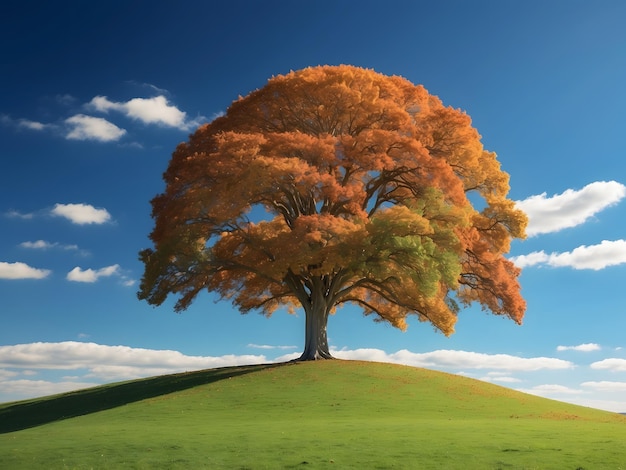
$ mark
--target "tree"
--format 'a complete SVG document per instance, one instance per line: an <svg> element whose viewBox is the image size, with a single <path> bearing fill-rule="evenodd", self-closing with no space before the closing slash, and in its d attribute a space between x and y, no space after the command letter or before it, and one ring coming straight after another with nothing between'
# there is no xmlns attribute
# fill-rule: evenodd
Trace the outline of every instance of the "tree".
<svg viewBox="0 0 626 470"><path fill-rule="evenodd" d="M518 281L520 270L504 257L512 238L523 238L527 219L507 197L510 177L502 171L494 153L485 151L467 113L445 106L423 88L401 78L350 66L321 66L274 77L264 87L232 103L226 114L203 126L176 148L164 177L166 190L152 200L155 225L151 238L155 247L139 253L146 267L138 297L159 306L170 293L179 296L174 310L184 311L202 290L214 291L244 312L259 311L268 316L282 306L292 313L301 305L306 317L305 348L300 360L331 358L326 331L328 316L345 303L357 304L369 315L404 330L411 313L447 335L453 333L459 307L478 302L487 310L521 323L525 308Z"/></svg>

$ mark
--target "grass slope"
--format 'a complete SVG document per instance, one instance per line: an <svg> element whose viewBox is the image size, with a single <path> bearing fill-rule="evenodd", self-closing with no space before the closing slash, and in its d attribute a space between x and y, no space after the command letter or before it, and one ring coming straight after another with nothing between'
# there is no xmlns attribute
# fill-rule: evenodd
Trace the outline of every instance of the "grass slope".
<svg viewBox="0 0 626 470"><path fill-rule="evenodd" d="M116 384L41 399L0 405L0 468L139 469L260 469L299 468L516 469L626 469L626 416L548 400L464 377L398 365L347 361L325 361L317 362L226 368L172 375Z"/></svg>

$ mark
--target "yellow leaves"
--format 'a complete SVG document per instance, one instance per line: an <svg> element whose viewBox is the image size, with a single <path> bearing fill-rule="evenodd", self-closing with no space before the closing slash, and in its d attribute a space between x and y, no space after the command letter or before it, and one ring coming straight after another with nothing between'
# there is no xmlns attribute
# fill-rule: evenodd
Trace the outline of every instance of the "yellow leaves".
<svg viewBox="0 0 626 470"><path fill-rule="evenodd" d="M372 220L372 229L375 230L374 235L375 237L379 231L383 231L387 234L398 237L402 237L412 235L431 235L434 231L429 220L424 217L416 210L412 210L406 206L400 205L393 206L379 212Z"/></svg>

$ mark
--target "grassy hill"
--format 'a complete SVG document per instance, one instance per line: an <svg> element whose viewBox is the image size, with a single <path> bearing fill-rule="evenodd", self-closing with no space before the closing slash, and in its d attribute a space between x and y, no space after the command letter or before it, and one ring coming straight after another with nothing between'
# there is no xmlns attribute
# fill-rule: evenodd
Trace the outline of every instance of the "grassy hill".
<svg viewBox="0 0 626 470"><path fill-rule="evenodd" d="M136 469L282 469L327 468L384 469L626 469L626 416L544 399L464 377L398 365L347 361L316 362L225 368L171 375L111 385L35 400L0 405L0 468L5 469Z"/></svg>

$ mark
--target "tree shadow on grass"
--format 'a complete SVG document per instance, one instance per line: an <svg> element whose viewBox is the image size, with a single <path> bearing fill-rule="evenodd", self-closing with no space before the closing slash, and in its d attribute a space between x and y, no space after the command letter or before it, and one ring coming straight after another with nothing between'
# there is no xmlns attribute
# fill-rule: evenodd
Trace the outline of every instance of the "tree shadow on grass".
<svg viewBox="0 0 626 470"><path fill-rule="evenodd" d="M168 375L100 386L48 397L0 405L0 434L22 430L56 421L75 417L109 409L147 399L238 376L284 365L284 363L219 368Z"/></svg>

